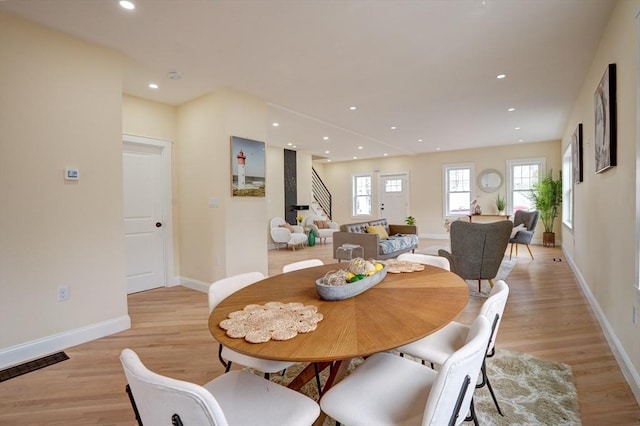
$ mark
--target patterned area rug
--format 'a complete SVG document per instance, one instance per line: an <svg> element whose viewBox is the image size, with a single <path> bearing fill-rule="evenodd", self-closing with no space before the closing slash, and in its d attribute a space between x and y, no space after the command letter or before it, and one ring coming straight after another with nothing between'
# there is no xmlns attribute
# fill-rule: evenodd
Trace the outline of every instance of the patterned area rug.
<svg viewBox="0 0 640 426"><path fill-rule="evenodd" d="M488 374L504 416L499 416L487 387L476 389L474 398L479 424L484 426L541 425L581 425L577 394L571 369L568 365L553 362L534 357L530 355L502 350L497 350L495 356L487 359ZM284 376L273 374L271 380L286 386L306 364L300 364L289 368ZM301 389L303 393L317 401L318 395L316 383L313 379ZM362 362L362 359L355 359L350 366L350 372ZM321 381L323 385L328 373L328 369L321 373ZM329 417L323 424L327 426L336 424Z"/></svg>

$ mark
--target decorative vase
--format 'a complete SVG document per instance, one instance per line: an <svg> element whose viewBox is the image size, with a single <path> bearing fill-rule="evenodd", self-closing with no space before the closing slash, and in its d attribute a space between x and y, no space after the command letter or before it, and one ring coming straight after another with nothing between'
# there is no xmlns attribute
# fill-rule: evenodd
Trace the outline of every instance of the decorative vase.
<svg viewBox="0 0 640 426"><path fill-rule="evenodd" d="M505 211L503 210L499 210L498 214L502 216L505 215Z"/></svg>
<svg viewBox="0 0 640 426"><path fill-rule="evenodd" d="M310 247L314 246L316 241L315 238L315 234L312 229L311 231L310 229L308 239L308 244Z"/></svg>

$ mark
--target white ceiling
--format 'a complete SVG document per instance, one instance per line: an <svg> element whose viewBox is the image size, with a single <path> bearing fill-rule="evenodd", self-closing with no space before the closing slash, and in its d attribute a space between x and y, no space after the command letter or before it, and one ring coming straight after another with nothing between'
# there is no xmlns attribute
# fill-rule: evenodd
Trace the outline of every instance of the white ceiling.
<svg viewBox="0 0 640 426"><path fill-rule="evenodd" d="M123 92L161 102L177 105L221 88L229 88L259 96L269 104L269 144L286 147L291 142L299 149L334 161L429 152L559 139L595 52L614 3L608 0L291 0L133 0L137 9L127 12L114 0L0 0L0 9L121 52L127 57ZM183 78L172 81L167 73L177 70ZM147 87L151 81L161 86L154 91ZM500 72L508 75L504 80L495 79ZM273 120L281 124L276 128L270 125Z"/></svg>

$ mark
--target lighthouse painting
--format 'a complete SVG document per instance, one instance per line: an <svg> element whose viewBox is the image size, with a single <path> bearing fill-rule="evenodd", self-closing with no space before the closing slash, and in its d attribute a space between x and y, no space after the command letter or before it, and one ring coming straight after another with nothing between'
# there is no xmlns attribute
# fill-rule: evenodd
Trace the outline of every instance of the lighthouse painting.
<svg viewBox="0 0 640 426"><path fill-rule="evenodd" d="M231 141L232 181L232 196L252 196L265 197L265 143L240 137L232 136Z"/></svg>

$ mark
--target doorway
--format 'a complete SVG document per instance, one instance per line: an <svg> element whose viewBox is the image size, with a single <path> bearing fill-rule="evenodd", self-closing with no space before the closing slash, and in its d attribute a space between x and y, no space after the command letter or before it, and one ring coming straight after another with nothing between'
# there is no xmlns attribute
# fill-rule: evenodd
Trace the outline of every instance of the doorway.
<svg viewBox="0 0 640 426"><path fill-rule="evenodd" d="M405 219L409 214L409 181L407 172L398 172L400 173L379 174L379 218L386 218L389 224L405 224Z"/></svg>
<svg viewBox="0 0 640 426"><path fill-rule="evenodd" d="M123 207L127 292L129 294L170 285L173 274L173 258L171 201L171 142L129 135L123 135Z"/></svg>

